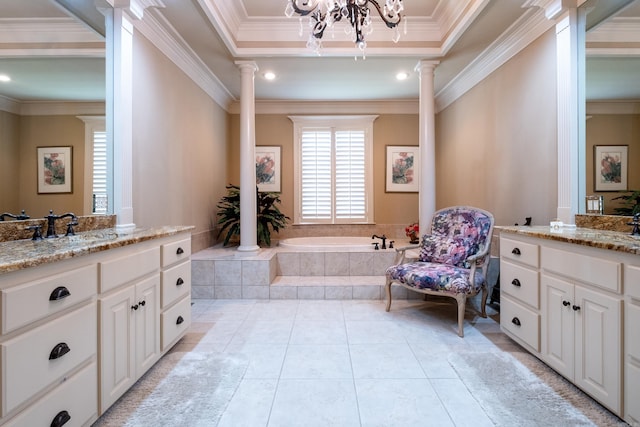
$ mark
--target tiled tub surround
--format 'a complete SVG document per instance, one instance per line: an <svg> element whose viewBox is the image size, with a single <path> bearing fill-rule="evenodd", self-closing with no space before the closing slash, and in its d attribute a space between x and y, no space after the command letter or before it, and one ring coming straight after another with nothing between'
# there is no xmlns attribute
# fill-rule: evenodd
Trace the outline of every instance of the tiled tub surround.
<svg viewBox="0 0 640 427"><path fill-rule="evenodd" d="M42 226L42 235L45 236L47 231L47 221L44 217L38 218L33 217L27 220L13 221L0 221L0 242L5 242L26 239L31 239L34 231L25 229L30 226L38 225ZM87 216L78 216L77 220L78 225L73 227L76 233L116 227L116 215L89 215ZM65 235L69 217L56 221L56 233L60 235Z"/></svg>
<svg viewBox="0 0 640 427"><path fill-rule="evenodd" d="M382 290L385 280L384 274L387 267L393 264L396 254L395 249L359 251L299 252L276 247L261 249L259 253L253 256L239 255L235 247L227 248L217 246L192 254L192 298L241 299L371 299L378 300L383 298ZM414 295L403 289L394 290L394 297L400 299L410 298ZM397 241L396 248L408 243Z"/></svg>

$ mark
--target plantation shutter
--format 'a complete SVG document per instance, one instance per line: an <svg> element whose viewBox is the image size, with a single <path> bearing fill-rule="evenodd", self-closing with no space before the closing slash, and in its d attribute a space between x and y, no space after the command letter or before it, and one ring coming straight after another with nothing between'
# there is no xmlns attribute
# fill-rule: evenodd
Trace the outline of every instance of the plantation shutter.
<svg viewBox="0 0 640 427"><path fill-rule="evenodd" d="M365 219L366 215L365 163L365 133L361 130L348 130L342 131L338 130L335 135L335 219Z"/></svg>
<svg viewBox="0 0 640 427"><path fill-rule="evenodd" d="M330 220L332 216L332 136L330 130L304 130L301 139L301 219L306 220Z"/></svg>
<svg viewBox="0 0 640 427"><path fill-rule="evenodd" d="M107 176L107 137L105 131L93 131L93 180L92 184L93 202L93 213L100 214L106 214L108 209Z"/></svg>

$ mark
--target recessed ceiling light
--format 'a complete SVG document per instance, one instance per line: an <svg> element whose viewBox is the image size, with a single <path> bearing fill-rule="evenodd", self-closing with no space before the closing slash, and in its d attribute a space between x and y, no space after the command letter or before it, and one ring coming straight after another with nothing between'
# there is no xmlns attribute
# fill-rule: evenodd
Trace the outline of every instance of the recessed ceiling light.
<svg viewBox="0 0 640 427"><path fill-rule="evenodd" d="M407 79L409 75L407 72L400 72L396 74L396 79L402 81Z"/></svg>
<svg viewBox="0 0 640 427"><path fill-rule="evenodd" d="M274 80L276 77L275 73L269 71L264 73L264 78L267 80Z"/></svg>
<svg viewBox="0 0 640 427"><path fill-rule="evenodd" d="M7 82L11 81L10 77L7 75L0 74L0 82Z"/></svg>

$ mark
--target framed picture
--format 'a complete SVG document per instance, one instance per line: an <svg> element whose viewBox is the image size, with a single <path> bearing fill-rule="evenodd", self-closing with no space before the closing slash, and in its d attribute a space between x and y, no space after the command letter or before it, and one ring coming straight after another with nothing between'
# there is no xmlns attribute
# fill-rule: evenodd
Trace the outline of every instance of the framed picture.
<svg viewBox="0 0 640 427"><path fill-rule="evenodd" d="M594 155L595 191L627 191L628 146L624 145L612 146L599 145L601 146L595 146L595 151Z"/></svg>
<svg viewBox="0 0 640 427"><path fill-rule="evenodd" d="M72 146L66 147L37 147L37 174L38 194L57 193L72 193Z"/></svg>
<svg viewBox="0 0 640 427"><path fill-rule="evenodd" d="M419 146L386 146L386 192L419 192L419 173L420 169Z"/></svg>
<svg viewBox="0 0 640 427"><path fill-rule="evenodd" d="M256 164L256 182L258 187L258 191L265 192L281 192L281 146L255 146Z"/></svg>

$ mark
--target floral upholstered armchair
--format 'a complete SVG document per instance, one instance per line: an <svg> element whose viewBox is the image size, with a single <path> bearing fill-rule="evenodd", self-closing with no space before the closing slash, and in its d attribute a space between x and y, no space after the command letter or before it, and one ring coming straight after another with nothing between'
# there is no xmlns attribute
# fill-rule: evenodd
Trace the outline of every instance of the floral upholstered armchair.
<svg viewBox="0 0 640 427"><path fill-rule="evenodd" d="M396 283L411 290L425 294L446 296L456 299L458 310L458 336L464 337L463 325L467 298L475 296L482 290L481 310L482 317L486 317L485 307L488 294L486 276L490 256L489 252L495 218L489 212L469 206L455 206L436 211L432 219L431 234L423 235L420 244L395 249L400 254L398 262L386 270L386 280L385 289L387 297L386 312L391 308L391 284ZM405 263L405 250L420 248L418 260Z"/></svg>

